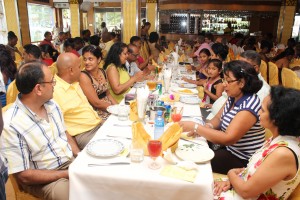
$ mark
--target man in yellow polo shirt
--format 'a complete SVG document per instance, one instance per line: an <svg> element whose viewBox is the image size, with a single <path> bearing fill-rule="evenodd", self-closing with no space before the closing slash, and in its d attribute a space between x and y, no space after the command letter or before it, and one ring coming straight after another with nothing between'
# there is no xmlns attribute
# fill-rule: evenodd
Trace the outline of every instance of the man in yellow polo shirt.
<svg viewBox="0 0 300 200"><path fill-rule="evenodd" d="M81 63L78 57L71 53L61 53L57 60L57 66L58 72L56 76L55 74L56 84L54 90L53 98L59 105L62 111L68 133L76 139L79 148L83 149L90 140L101 126L101 119L89 103L81 88L79 84L80 69Z"/></svg>

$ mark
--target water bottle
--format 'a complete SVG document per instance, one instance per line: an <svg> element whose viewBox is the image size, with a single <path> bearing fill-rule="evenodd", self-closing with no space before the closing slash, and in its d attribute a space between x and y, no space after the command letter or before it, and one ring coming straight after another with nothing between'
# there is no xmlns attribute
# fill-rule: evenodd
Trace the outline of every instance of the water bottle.
<svg viewBox="0 0 300 200"><path fill-rule="evenodd" d="M164 132L164 119L162 115L164 113L160 110L158 110L157 113L157 117L155 118L154 131L154 138L155 140L159 139Z"/></svg>

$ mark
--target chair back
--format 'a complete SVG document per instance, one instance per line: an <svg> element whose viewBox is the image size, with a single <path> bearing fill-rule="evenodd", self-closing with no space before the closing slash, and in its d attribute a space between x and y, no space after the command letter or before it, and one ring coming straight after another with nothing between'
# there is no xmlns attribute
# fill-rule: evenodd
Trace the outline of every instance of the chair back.
<svg viewBox="0 0 300 200"><path fill-rule="evenodd" d="M16 81L15 80L11 82L8 87L6 95L6 101L7 105L15 102L16 99L19 92L16 85Z"/></svg>
<svg viewBox="0 0 300 200"><path fill-rule="evenodd" d="M271 86L278 85L279 83L278 68L276 64L271 62L267 63L269 64L269 85Z"/></svg>
<svg viewBox="0 0 300 200"><path fill-rule="evenodd" d="M293 88L294 86L294 80L297 76L297 74L293 71L290 69L284 67L281 72L282 84L284 87Z"/></svg>
<svg viewBox="0 0 300 200"><path fill-rule="evenodd" d="M268 67L266 62L262 60L261 59L261 64L259 69L262 76L267 83L267 67Z"/></svg>
<svg viewBox="0 0 300 200"><path fill-rule="evenodd" d="M40 200L40 199L24 191L20 185L19 185L17 181L13 175L9 175L9 180L11 181L15 194L16 200Z"/></svg>

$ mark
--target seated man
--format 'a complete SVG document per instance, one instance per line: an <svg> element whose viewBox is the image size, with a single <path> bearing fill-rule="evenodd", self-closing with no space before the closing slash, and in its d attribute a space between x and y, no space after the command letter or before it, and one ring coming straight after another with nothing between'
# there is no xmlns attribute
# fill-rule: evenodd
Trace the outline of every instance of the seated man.
<svg viewBox="0 0 300 200"><path fill-rule="evenodd" d="M90 140L101 126L101 119L89 103L81 88L79 84L79 78L81 73L80 68L81 63L79 58L75 55L71 53L63 53L58 57L57 62L57 66L58 72L55 78L57 82L54 91L54 99L59 105L62 110L67 129L70 135L71 135L75 138L80 149L83 149Z"/></svg>
<svg viewBox="0 0 300 200"><path fill-rule="evenodd" d="M42 59L41 58L41 51L39 47L35 45L31 44L27 44L23 46L24 50L23 54L24 62L34 61Z"/></svg>
<svg viewBox="0 0 300 200"><path fill-rule="evenodd" d="M74 141L66 132L63 118L59 106L52 100L55 80L47 66L39 62L29 62L21 66L16 76L16 83L17 87L20 92L15 102L4 114L4 122L5 126L0 139L0 147L1 153L8 162L8 168L9 174L13 174L18 182L26 192L43 199L64 200L69 198L69 192L68 167L73 159L73 155L76 156L79 150Z"/></svg>

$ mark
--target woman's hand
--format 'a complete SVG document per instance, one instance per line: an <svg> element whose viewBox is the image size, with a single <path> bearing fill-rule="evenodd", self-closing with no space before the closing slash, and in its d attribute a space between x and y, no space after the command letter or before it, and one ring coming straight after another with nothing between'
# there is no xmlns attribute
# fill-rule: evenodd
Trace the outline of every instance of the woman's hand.
<svg viewBox="0 0 300 200"><path fill-rule="evenodd" d="M180 121L179 124L183 129L183 132L189 132L187 136L190 137L196 137L197 135L197 133L194 133L194 130L195 122L189 121Z"/></svg>
<svg viewBox="0 0 300 200"><path fill-rule="evenodd" d="M135 74L134 76L135 82L139 82L144 80L144 73L141 71L140 71L136 73Z"/></svg>
<svg viewBox="0 0 300 200"><path fill-rule="evenodd" d="M231 184L230 184L229 180L225 181L214 181L214 195L218 196L223 192L225 192L231 188Z"/></svg>

